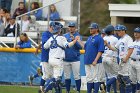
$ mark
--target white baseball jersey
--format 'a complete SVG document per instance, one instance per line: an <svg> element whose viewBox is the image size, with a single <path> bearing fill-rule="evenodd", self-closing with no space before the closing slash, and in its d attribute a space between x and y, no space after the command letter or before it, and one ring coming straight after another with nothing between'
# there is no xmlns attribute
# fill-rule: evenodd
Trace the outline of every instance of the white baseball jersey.
<svg viewBox="0 0 140 93"><path fill-rule="evenodd" d="M109 36L105 36L103 39L107 41L109 45L110 44L111 46L115 46L118 41L118 40L115 36L111 35ZM106 56L113 57L111 56L116 57L118 56L117 51L113 51L111 50L106 46L105 45L105 50L102 56Z"/></svg>
<svg viewBox="0 0 140 93"><path fill-rule="evenodd" d="M123 58L127 55L128 51L129 48L133 48L133 42L132 38L128 35L127 34L125 35L119 39L119 40L115 46L119 51L119 58Z"/></svg>
<svg viewBox="0 0 140 93"><path fill-rule="evenodd" d="M138 59L140 59L140 41L134 41L133 43L134 47L133 54L132 52L131 58Z"/></svg>
<svg viewBox="0 0 140 93"><path fill-rule="evenodd" d="M61 48L55 45L54 46L52 41L54 40L51 36L48 41L44 44L44 48L46 49L50 48L49 55L49 62L54 61L60 59L64 59L65 57L65 51ZM68 46L68 43L65 37L64 36L60 36L54 35L54 39L56 37L57 44L62 47L65 48Z"/></svg>

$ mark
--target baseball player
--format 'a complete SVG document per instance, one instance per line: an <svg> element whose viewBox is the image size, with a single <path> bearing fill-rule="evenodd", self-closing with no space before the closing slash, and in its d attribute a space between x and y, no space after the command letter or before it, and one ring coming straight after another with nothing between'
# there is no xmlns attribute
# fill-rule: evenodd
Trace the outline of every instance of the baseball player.
<svg viewBox="0 0 140 93"><path fill-rule="evenodd" d="M49 49L45 50L47 49L44 49L44 45L47 40L52 36L52 33L50 33L54 30L53 29L54 22L51 22L49 26L48 30L42 33L42 44L39 45L36 51L38 54L38 50L41 49L42 46L41 57L41 64L40 62L41 68L39 69L41 69L43 74L40 82L40 89L43 93L44 91L44 86L46 81L49 77L51 73L48 72L50 72L49 67L48 61L49 55Z"/></svg>
<svg viewBox="0 0 140 93"><path fill-rule="evenodd" d="M131 76L130 77L132 81L132 93L139 93L140 93L140 28L138 27L134 29L134 33L135 41L133 42L134 48L133 52L131 56L131 68L132 66L131 72ZM137 85L137 92L136 91L136 83Z"/></svg>
<svg viewBox="0 0 140 93"><path fill-rule="evenodd" d="M116 30L119 37L121 37L115 46L111 46L111 45L107 43L109 42L105 42L107 47L112 50L115 51L119 50L119 56L120 60L119 64L118 79L120 86L119 84L120 89L120 93L131 93L132 89L131 85L131 81L129 77L130 75L130 64L129 59L133 51L133 42L132 38L128 35L126 34L126 30L127 30L125 26L124 25L120 25L116 27L115 30Z"/></svg>
<svg viewBox="0 0 140 93"><path fill-rule="evenodd" d="M117 93L116 85L116 81L118 73L119 67L117 61L117 55L118 57L117 51L113 51L111 50L106 46L105 45L105 50L102 56L104 58L102 59L106 75L106 89L107 87L106 92L109 93L110 93L111 84L113 86L114 92L115 93ZM109 25L105 28L105 31L106 35L103 39L107 41L109 45L110 44L112 46L114 46L118 41L118 39L113 35L114 33L114 26L110 25Z"/></svg>
<svg viewBox="0 0 140 93"><path fill-rule="evenodd" d="M61 23L57 22L55 22L55 24L53 28L53 36L51 36L49 40L44 44L44 48L46 49L50 49L49 53L49 57L50 71L51 69L53 73L52 77L54 78L54 82L56 82L54 84L56 93L61 93L61 88L60 84L63 70L63 60L65 57L65 48L68 48L72 46L76 43L77 39L75 37L75 41L74 39L73 41L68 43L65 37L64 36L60 36L61 29L62 27Z"/></svg>
<svg viewBox="0 0 140 93"><path fill-rule="evenodd" d="M66 89L66 93L70 93L71 77L71 72L73 72L75 81L76 83L77 93L80 93L81 82L80 71L80 49L82 49L81 45L78 43L78 41L74 44L75 45L70 48L65 49L65 53L64 66L64 73L65 81ZM76 36L79 36L80 38L80 34L76 31L76 23L72 22L70 22L68 26L69 28L69 32L63 35L66 37L68 43L69 42L70 42L74 40Z"/></svg>
<svg viewBox="0 0 140 93"><path fill-rule="evenodd" d="M92 93L93 86L94 88L94 93L98 93L100 85L100 83L102 80L104 76L104 71L102 61L102 56L101 58L103 51L104 53L104 42L103 38L99 35L99 27L97 23L92 23L89 28L90 28L90 33L91 35L86 42L84 47L85 51L84 60L86 73L87 83L87 93Z"/></svg>

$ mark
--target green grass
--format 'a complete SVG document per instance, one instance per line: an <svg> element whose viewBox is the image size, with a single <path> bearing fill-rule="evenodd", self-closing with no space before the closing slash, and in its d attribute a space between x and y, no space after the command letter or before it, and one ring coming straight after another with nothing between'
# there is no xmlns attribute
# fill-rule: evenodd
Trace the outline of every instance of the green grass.
<svg viewBox="0 0 140 93"><path fill-rule="evenodd" d="M28 87L24 86L0 86L0 93L38 93L38 87L30 87L26 86ZM71 93L75 93L75 91L71 91ZM80 92L83 93L87 93L84 91ZM64 91L63 89L63 93L66 93Z"/></svg>

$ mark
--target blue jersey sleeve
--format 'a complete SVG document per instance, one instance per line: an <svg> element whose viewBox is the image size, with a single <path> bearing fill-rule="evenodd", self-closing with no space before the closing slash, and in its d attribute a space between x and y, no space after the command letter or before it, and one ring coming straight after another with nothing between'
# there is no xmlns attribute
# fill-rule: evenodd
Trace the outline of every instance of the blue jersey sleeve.
<svg viewBox="0 0 140 93"><path fill-rule="evenodd" d="M18 42L18 44L20 47L21 48L31 48L31 41L29 40L26 42L20 42L22 41Z"/></svg>
<svg viewBox="0 0 140 93"><path fill-rule="evenodd" d="M44 45L46 41L50 38L52 34L49 32L46 32L42 33L42 44Z"/></svg>
<svg viewBox="0 0 140 93"><path fill-rule="evenodd" d="M104 52L105 46L104 45L104 41L102 37L101 36L98 40L98 52Z"/></svg>

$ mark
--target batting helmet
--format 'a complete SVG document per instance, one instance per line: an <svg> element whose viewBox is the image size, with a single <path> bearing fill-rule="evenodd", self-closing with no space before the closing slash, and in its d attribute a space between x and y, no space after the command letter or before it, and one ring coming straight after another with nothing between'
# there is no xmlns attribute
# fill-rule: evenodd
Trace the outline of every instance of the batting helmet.
<svg viewBox="0 0 140 93"><path fill-rule="evenodd" d="M136 32L140 33L140 28L138 27L134 29L134 32Z"/></svg>

